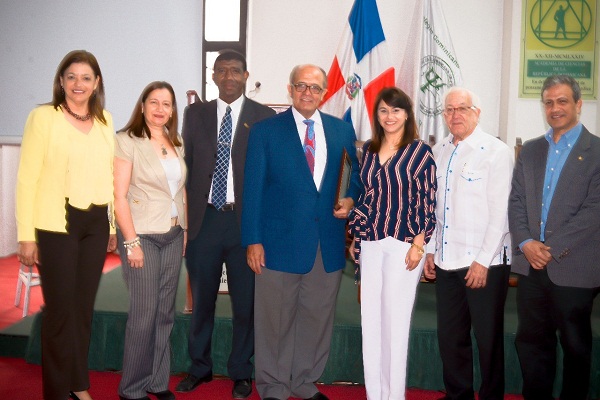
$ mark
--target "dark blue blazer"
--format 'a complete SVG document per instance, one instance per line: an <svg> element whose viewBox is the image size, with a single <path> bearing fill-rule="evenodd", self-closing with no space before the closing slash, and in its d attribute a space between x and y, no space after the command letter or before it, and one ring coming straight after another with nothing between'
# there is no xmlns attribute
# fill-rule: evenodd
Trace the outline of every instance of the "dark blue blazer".
<svg viewBox="0 0 600 400"><path fill-rule="evenodd" d="M325 269L329 273L345 267L345 220L334 218L333 211L343 149L346 149L351 158L353 167L350 185L347 195L357 201L361 189L355 143L356 139L353 126L332 116L321 113L327 148L327 160L320 191L316 187L308 166L291 109L257 123L251 129L246 158L243 199L244 205L242 213L242 245L259 244L264 246L266 269L303 274L312 270L319 244Z"/></svg>

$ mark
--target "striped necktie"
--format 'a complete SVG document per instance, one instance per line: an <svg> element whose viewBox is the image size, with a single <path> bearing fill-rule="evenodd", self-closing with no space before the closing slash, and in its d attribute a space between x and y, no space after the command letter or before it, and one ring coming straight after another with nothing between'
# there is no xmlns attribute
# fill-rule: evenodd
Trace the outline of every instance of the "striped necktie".
<svg viewBox="0 0 600 400"><path fill-rule="evenodd" d="M314 121L310 119L302 121L307 127L303 146L308 165L311 173L314 175L315 157L316 145L316 141L314 129Z"/></svg>

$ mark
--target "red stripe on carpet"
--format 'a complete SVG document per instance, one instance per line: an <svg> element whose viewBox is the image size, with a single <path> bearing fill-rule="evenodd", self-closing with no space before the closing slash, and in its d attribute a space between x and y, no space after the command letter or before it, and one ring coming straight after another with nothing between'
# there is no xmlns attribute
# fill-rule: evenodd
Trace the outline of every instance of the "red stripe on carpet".
<svg viewBox="0 0 600 400"><path fill-rule="evenodd" d="M22 359L0 357L0 399L23 400L42 399L41 366L28 364ZM177 400L190 400L194 399L211 400L231 399L232 381L224 377L202 385L190 393L176 393ZM105 372L89 371L91 384L90 393L95 400L115 399L118 395L117 390L121 375L115 372ZM318 385L320 391L326 395L332 400L362 400L366 398L364 385ZM411 388L407 390L406 400L436 400L444 397L444 392L425 390ZM171 376L169 384L169 390L174 391L177 384L182 378L178 376ZM505 395L504 400L520 400L523 396L517 395ZM248 400L260 400L253 385L253 392Z"/></svg>

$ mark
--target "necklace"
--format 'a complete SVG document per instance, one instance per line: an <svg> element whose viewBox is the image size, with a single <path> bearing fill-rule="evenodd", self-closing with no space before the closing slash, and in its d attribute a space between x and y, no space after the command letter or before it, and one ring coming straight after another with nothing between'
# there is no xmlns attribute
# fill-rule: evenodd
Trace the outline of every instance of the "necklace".
<svg viewBox="0 0 600 400"><path fill-rule="evenodd" d="M87 114L82 116L75 113L70 109L66 102L65 101L62 105L64 108L71 116L80 121L86 121L90 119L92 115L88 112Z"/></svg>
<svg viewBox="0 0 600 400"><path fill-rule="evenodd" d="M164 145L164 144L161 143L161 151L163 155L166 159L167 154L168 154L166 149Z"/></svg>

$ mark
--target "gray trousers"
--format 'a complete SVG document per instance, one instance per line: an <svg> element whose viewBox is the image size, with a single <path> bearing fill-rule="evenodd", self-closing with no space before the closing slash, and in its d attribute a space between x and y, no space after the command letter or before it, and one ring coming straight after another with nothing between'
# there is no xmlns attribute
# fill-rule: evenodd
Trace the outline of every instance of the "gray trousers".
<svg viewBox="0 0 600 400"><path fill-rule="evenodd" d="M123 276L129 292L129 308L124 347L123 372L118 391L121 396L128 398L142 398L149 392L160 392L168 389L171 353L170 344L170 336L174 322L175 301L182 261L183 243L183 231L180 226L175 226L168 233L140 235L141 243L144 254L144 268L132 268L128 266L126 251L123 246L123 237L118 230L118 243L121 256Z"/></svg>
<svg viewBox="0 0 600 400"><path fill-rule="evenodd" d="M295 274L270 270L264 267L261 274L256 276L255 297L255 379L258 392L261 398L270 397L286 399L291 396L302 398L312 397L318 390L314 384L323 373L329 354L337 294L340 285L342 270L326 274L319 249L312 271L306 274Z"/></svg>

